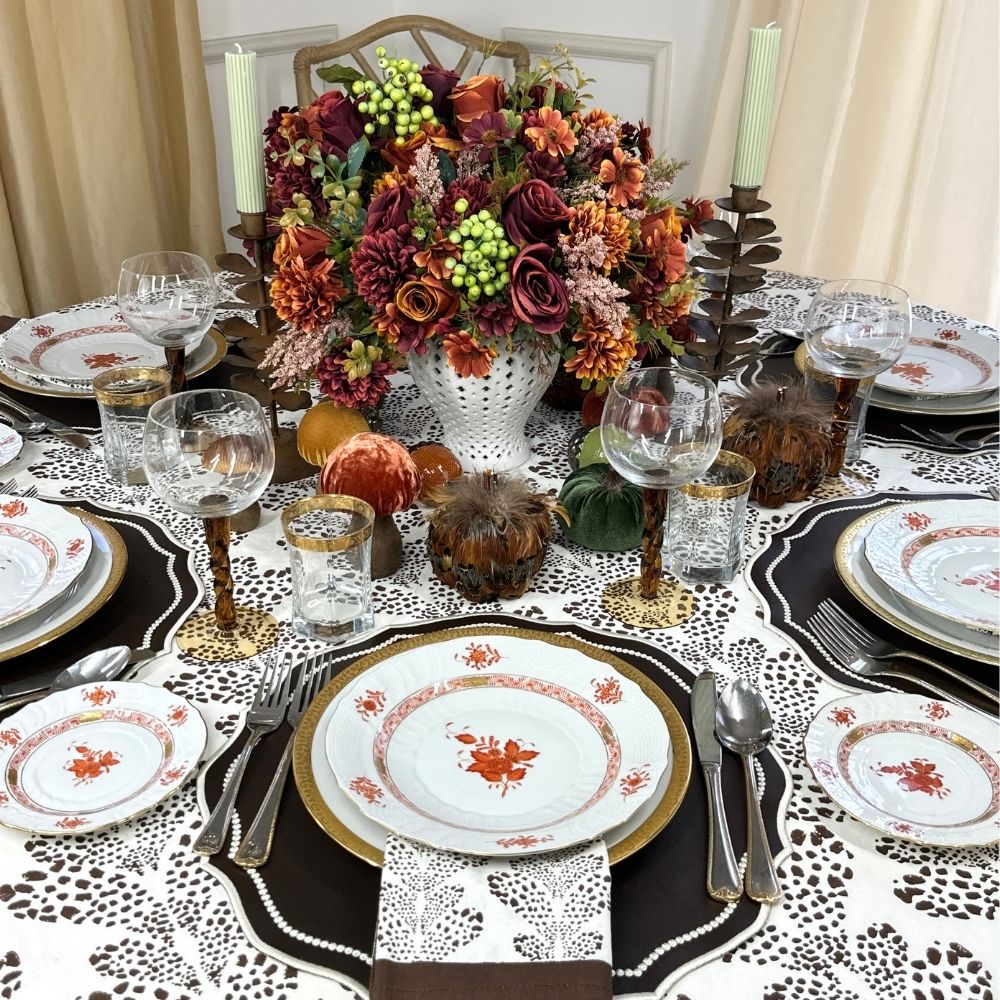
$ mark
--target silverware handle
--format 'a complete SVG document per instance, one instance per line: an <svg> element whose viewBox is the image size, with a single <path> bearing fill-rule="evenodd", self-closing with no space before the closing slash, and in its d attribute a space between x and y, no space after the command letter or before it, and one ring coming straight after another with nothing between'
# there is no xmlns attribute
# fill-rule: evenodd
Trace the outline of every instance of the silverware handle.
<svg viewBox="0 0 1000 1000"><path fill-rule="evenodd" d="M775 872L760 808L753 756L743 755L747 801L747 864L745 878L746 894L758 902L773 903L779 900L782 895Z"/></svg>
<svg viewBox="0 0 1000 1000"><path fill-rule="evenodd" d="M20 414L27 420L29 412L26 407L19 403L15 400L0 392L0 402L13 411Z"/></svg>
<svg viewBox="0 0 1000 1000"><path fill-rule="evenodd" d="M266 863L269 857L279 808L291 758L294 737L289 737L277 770L272 780L265 797L251 826L244 838L234 858L235 863L247 868L258 867Z"/></svg>
<svg viewBox="0 0 1000 1000"><path fill-rule="evenodd" d="M222 849L229 826L238 790L251 753L261 736L260 732L252 731L239 757L235 771L212 812L205 827L193 846L195 853L206 856L214 855Z"/></svg>
<svg viewBox="0 0 1000 1000"><path fill-rule="evenodd" d="M943 664L916 652L904 651L899 651L896 656L921 663L946 675L957 683L962 684L975 691L992 702L1000 703L1000 695L988 687Z"/></svg>
<svg viewBox="0 0 1000 1000"><path fill-rule="evenodd" d="M50 692L43 690L16 697L0 703L0 713L6 714L13 710L40 699L46 696Z"/></svg>
<svg viewBox="0 0 1000 1000"><path fill-rule="evenodd" d="M902 679L919 686L946 701L960 706L995 721L997 717L997 713L990 713L949 692L943 690L923 679L897 671L886 670L881 672L880 676L887 676Z"/></svg>
<svg viewBox="0 0 1000 1000"><path fill-rule="evenodd" d="M743 892L727 822L721 784L721 767L717 764L703 764L703 770L708 790L708 818L709 822L708 841L707 890L710 897L723 902L731 902L740 898Z"/></svg>

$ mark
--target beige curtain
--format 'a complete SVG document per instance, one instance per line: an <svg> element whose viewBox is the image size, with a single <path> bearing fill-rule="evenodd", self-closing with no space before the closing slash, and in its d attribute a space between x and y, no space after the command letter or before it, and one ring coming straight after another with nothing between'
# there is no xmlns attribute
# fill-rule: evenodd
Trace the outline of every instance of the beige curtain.
<svg viewBox="0 0 1000 1000"><path fill-rule="evenodd" d="M1000 274L998 270L998 57L999 4L994 0L733 0L715 108L699 190L722 193L728 190L749 28L775 21L782 31L771 145L762 196L773 203L772 215L784 240L780 268L821 277L867 277L902 285L914 299L996 325L1000 316Z"/></svg>
<svg viewBox="0 0 1000 1000"><path fill-rule="evenodd" d="M216 176L214 139L195 0L0 0L0 305L0 313L33 315L115 291L120 263L126 256L152 249L181 249L211 258L223 248Z"/></svg>

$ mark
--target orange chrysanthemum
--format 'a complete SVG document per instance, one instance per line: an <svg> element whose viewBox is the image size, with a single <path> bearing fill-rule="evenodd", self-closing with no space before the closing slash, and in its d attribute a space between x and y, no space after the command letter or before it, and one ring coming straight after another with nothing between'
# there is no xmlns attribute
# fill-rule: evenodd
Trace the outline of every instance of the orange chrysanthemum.
<svg viewBox="0 0 1000 1000"><path fill-rule="evenodd" d="M467 331L459 330L451 332L444 336L443 341L449 363L459 377L484 377L490 370L493 359L497 357L496 350L486 345L479 344Z"/></svg>
<svg viewBox="0 0 1000 1000"><path fill-rule="evenodd" d="M384 173L373 183L372 197L382 193L392 187L401 187L415 189L416 185L416 177L408 171L400 171L398 167Z"/></svg>
<svg viewBox="0 0 1000 1000"><path fill-rule="evenodd" d="M598 327L589 315L584 315L582 328L573 334L573 341L577 348L577 353L565 363L565 369L576 374L577 379L595 381L616 378L636 354L637 348L632 324L627 319L619 336L611 331Z"/></svg>
<svg viewBox="0 0 1000 1000"><path fill-rule="evenodd" d="M540 124L525 129L525 135L533 141L537 150L547 152L554 157L571 154L578 144L577 138L573 132L569 122L563 119L561 113L550 107L543 107L537 112Z"/></svg>
<svg viewBox="0 0 1000 1000"><path fill-rule="evenodd" d="M644 177L644 168L639 160L631 157L621 148L615 148L612 152L612 159L603 159L598 175L599 182L609 188L609 199L613 205L622 207L639 198Z"/></svg>
<svg viewBox="0 0 1000 1000"><path fill-rule="evenodd" d="M333 269L336 263L330 258L310 267L305 264L302 257L298 256L287 262L275 275L270 284L271 299L278 316L292 326L308 333L319 333L330 323L336 304L348 294L338 274Z"/></svg>
<svg viewBox="0 0 1000 1000"><path fill-rule="evenodd" d="M615 116L607 112L600 108L595 107L585 116L581 119L584 126L590 128L602 128L615 125L617 120Z"/></svg>
<svg viewBox="0 0 1000 1000"><path fill-rule="evenodd" d="M589 201L569 209L570 213L569 229L571 234L579 234L584 238L596 235L602 239L606 249L606 255L603 265L603 270L606 275L625 260L631 245L628 220L613 208L608 208L606 204Z"/></svg>
<svg viewBox="0 0 1000 1000"><path fill-rule="evenodd" d="M680 238L670 233L655 230L644 236L643 243L644 249L659 265L667 282L671 284L680 279L685 272L686 264L686 252L685 245Z"/></svg>

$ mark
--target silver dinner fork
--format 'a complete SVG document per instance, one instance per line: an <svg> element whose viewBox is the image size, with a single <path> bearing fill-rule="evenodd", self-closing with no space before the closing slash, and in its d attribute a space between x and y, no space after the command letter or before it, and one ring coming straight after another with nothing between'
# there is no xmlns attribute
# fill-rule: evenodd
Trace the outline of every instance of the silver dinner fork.
<svg viewBox="0 0 1000 1000"><path fill-rule="evenodd" d="M276 772L257 814L234 857L236 863L246 868L261 867L269 859L278 812L291 758L295 733L305 711L329 680L332 668L332 662L328 653L314 653L306 660L301 668L296 688L288 708L286 721L292 730ZM320 661L325 657L327 662L321 666Z"/></svg>
<svg viewBox="0 0 1000 1000"><path fill-rule="evenodd" d="M992 718L996 717L995 713L991 714L917 676L894 670L882 664L856 648L830 625L828 620L817 615L812 616L807 623L807 627L820 642L843 667L860 676L867 677L890 677L908 681L921 687L946 701L960 705L979 714ZM984 688L992 699L996 700L996 694Z"/></svg>
<svg viewBox="0 0 1000 1000"><path fill-rule="evenodd" d="M971 451L982 449L992 439L1000 437L1000 429L995 422L991 424L977 425L965 427L953 432L943 432L930 428L920 431L906 425L899 426L925 441L937 444L947 444L960 449ZM966 435L976 431L988 431L988 433L969 440L959 440Z"/></svg>
<svg viewBox="0 0 1000 1000"><path fill-rule="evenodd" d="M260 738L276 729L283 720L288 699L292 671L290 653L282 656L275 656L263 670L255 698L247 717L248 736L231 778L203 830L193 846L195 852L202 855L214 855L222 849L230 823L235 801L250 755Z"/></svg>

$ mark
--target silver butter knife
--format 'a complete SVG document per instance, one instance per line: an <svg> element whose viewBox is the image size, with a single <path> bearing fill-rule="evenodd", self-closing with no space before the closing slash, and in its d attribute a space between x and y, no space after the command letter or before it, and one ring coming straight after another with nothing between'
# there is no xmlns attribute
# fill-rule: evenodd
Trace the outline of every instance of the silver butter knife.
<svg viewBox="0 0 1000 1000"><path fill-rule="evenodd" d="M721 785L722 748L716 737L715 725L717 701L716 676L713 671L704 671L695 679L691 693L691 711L696 744L708 792L708 814L709 826L707 880L707 893L716 900L730 902L739 899L743 891L726 818Z"/></svg>
<svg viewBox="0 0 1000 1000"><path fill-rule="evenodd" d="M90 449L90 442L86 436L61 422L29 408L0 392L0 405L13 411L29 421L42 423L49 432L60 437L69 444L82 449Z"/></svg>

